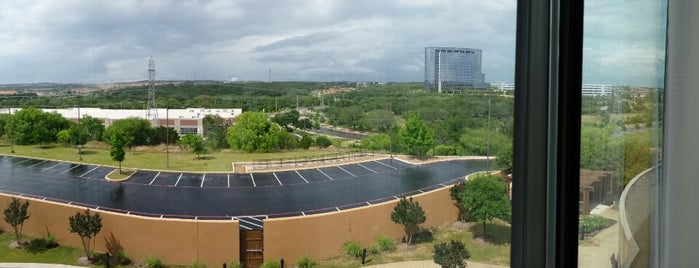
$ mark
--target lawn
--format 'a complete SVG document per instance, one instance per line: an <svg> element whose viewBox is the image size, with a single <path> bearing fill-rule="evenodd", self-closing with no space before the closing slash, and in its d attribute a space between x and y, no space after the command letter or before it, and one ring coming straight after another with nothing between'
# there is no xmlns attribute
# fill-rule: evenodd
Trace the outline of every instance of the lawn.
<svg viewBox="0 0 699 268"><path fill-rule="evenodd" d="M345 149L333 149L297 150L269 153L249 153L230 151L213 152L197 158L194 154L183 152L176 146L170 146L170 154L164 153L165 149L163 145L156 147L141 147L126 151L125 159L122 163L122 167L140 169L170 170L183 171L219 171L228 172L232 170L232 162L244 162L263 159L297 158L330 154L347 151ZM62 145L54 145L46 146L30 145L26 146L14 145L15 154L11 154L11 149L8 143L0 146L0 154L51 159L100 165L117 166L117 162L113 161L109 155L108 147L102 143L91 143L83 147L82 162L79 158L76 147L66 147Z"/></svg>
<svg viewBox="0 0 699 268"><path fill-rule="evenodd" d="M20 262L45 263L60 264L77 265L77 260L80 256L84 256L84 251L73 247L61 246L54 248L36 252L31 252L25 249L11 249L7 246L14 240L14 233L10 232L7 232L0 234L0 262ZM30 238L23 238L26 240L30 240Z"/></svg>
<svg viewBox="0 0 699 268"><path fill-rule="evenodd" d="M393 262L397 262L421 260L432 260L433 256L433 249L435 244L456 240L463 242L471 257L466 261L504 265L509 265L510 253L510 226L501 222L488 223L486 228L487 240L483 240L482 231L482 224L454 222L430 230L431 235L424 231L422 236L416 237L417 241L410 246L403 244L399 244L397 250L393 252L384 252L377 254L368 254L366 265L373 265ZM361 267L361 260L344 255L334 257L319 261L319 267L330 268L340 268ZM363 247L369 248L374 245L360 245ZM342 250L338 247L338 254Z"/></svg>

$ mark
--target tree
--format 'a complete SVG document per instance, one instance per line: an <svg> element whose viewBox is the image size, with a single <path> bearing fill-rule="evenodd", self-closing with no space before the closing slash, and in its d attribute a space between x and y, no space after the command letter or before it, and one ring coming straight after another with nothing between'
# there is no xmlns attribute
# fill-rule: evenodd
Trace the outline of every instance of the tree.
<svg viewBox="0 0 699 268"><path fill-rule="evenodd" d="M310 148L313 144L314 141L310 135L306 133L303 133L301 138L299 142L299 146L304 149L306 149Z"/></svg>
<svg viewBox="0 0 699 268"><path fill-rule="evenodd" d="M148 145L152 143L155 129L151 125L150 121L141 118L131 117L124 119L116 120L107 128L105 133L108 137L112 136L111 133L118 130L122 132L127 138L128 143L125 144L125 146L131 148L134 146Z"/></svg>
<svg viewBox="0 0 699 268"><path fill-rule="evenodd" d="M399 201L391 214L391 219L394 223L403 225L406 235L405 240L407 244L411 244L413 234L417 231L418 225L424 223L426 219L425 213L417 201L413 201L413 199L411 196L408 200L404 197L399 200Z"/></svg>
<svg viewBox="0 0 699 268"><path fill-rule="evenodd" d="M154 134L152 139L151 140L151 144L163 144L165 143L176 144L180 138L179 135L174 128L170 127L162 126L162 125L155 128L154 129Z"/></svg>
<svg viewBox="0 0 699 268"><path fill-rule="evenodd" d="M434 245L434 262L439 265L443 268L463 268L467 266L465 260L471 257L465 246L461 241L451 240L449 243L445 242L438 244Z"/></svg>
<svg viewBox="0 0 699 268"><path fill-rule="evenodd" d="M110 136L109 135L107 141L110 146L110 155L113 161L117 161L119 164L119 174L123 173L122 172L121 165L125 158L125 153L124 148L129 142L130 137L127 137L121 130L116 129L108 132Z"/></svg>
<svg viewBox="0 0 699 268"><path fill-rule="evenodd" d="M206 148L205 144L201 136L193 134L187 134L181 138L178 142L181 147L187 149L192 153L196 154L199 159L200 155L208 152Z"/></svg>
<svg viewBox="0 0 699 268"><path fill-rule="evenodd" d="M473 220L483 222L483 232L484 238L486 233L486 221L490 221L495 218L498 218L509 222L511 214L511 207L510 202L506 194L506 186L501 177L490 175L479 175L470 178L466 181L460 197L462 206L467 210L468 217Z"/></svg>
<svg viewBox="0 0 699 268"><path fill-rule="evenodd" d="M27 210L28 210L29 202L27 201L22 202L16 198L12 198L6 209L4 210L5 222L12 226L15 234L15 240L19 243L21 240L21 233L23 224L29 217Z"/></svg>
<svg viewBox="0 0 699 268"><path fill-rule="evenodd" d="M373 150L390 150L391 143L391 139L389 135L385 134L374 134L362 139L360 142L362 148Z"/></svg>
<svg viewBox="0 0 699 268"><path fill-rule="evenodd" d="M81 119L81 123L80 124L84 126L88 134L87 136L87 140L91 140L102 141L105 130L104 125L100 119L87 115L83 115Z"/></svg>
<svg viewBox="0 0 699 268"><path fill-rule="evenodd" d="M232 149L238 149L250 152L271 147L266 142L271 139L265 139L265 137L273 126L264 113L256 112L243 112L237 119L236 124L228 128L227 133L227 140Z"/></svg>
<svg viewBox="0 0 699 268"><path fill-rule="evenodd" d="M101 217L99 213L91 214L89 209L82 213L78 212L73 216L69 217L70 233L76 233L80 236L83 247L85 251L87 257L90 258L91 244L93 248L94 246L93 238L100 232L102 226Z"/></svg>
<svg viewBox="0 0 699 268"><path fill-rule="evenodd" d="M69 135L70 139L70 144L76 145L80 145L85 144L89 139L90 141L90 134L88 130L84 125L71 122L70 126L68 130Z"/></svg>
<svg viewBox="0 0 699 268"><path fill-rule="evenodd" d="M332 145L332 141L327 137L323 135L320 135L316 137L315 142L316 146L320 147L321 148L326 148Z"/></svg>
<svg viewBox="0 0 699 268"><path fill-rule="evenodd" d="M57 133L62 130L69 128L69 121L61 116L60 114L44 112L36 108L25 108L15 113L12 117L12 133L13 141L17 144L25 145L34 144L43 144L55 142L57 138ZM9 125L5 127L9 130Z"/></svg>
<svg viewBox="0 0 699 268"><path fill-rule="evenodd" d="M405 124L405 128L401 129L400 135L408 150L411 155L421 156L426 150L424 149L434 145L434 134L432 130L428 128L418 115L409 111L407 120Z"/></svg>
<svg viewBox="0 0 699 268"><path fill-rule="evenodd" d="M295 128L298 124L300 113L296 110L291 110L291 111L283 113L279 113L275 115L272 119L272 122L274 122L278 124L283 127L289 132L293 131L292 125Z"/></svg>
<svg viewBox="0 0 699 268"><path fill-rule="evenodd" d="M465 186L465 182L461 182L454 185L454 186L450 188L450 196L451 198L454 202L454 204L458 209L459 210L457 219L460 221L466 221L468 217L467 212L468 214L468 209L463 206L462 195L463 190L464 192Z"/></svg>

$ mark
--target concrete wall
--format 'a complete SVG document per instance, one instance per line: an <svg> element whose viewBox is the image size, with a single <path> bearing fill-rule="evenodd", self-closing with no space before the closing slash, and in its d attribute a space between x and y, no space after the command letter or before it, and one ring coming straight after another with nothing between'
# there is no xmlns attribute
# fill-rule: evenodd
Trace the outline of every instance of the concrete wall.
<svg viewBox="0 0 699 268"><path fill-rule="evenodd" d="M96 239L95 251L105 252L107 240L112 238L120 244L128 256L136 260L144 260L149 257L156 257L162 259L165 263L187 265L196 261L206 264L210 267L219 267L225 262L239 261L239 225L237 221L205 221L152 218L100 211L103 226ZM30 217L24 224L23 233L33 237L45 237L48 231L57 237L57 241L61 244L74 246L82 249L79 236L69 232L68 218L86 209L80 207L33 199L21 198L30 201L29 211ZM12 198L8 195L0 194L0 207L5 208ZM0 225L6 231L10 231L11 227L3 221Z"/></svg>
<svg viewBox="0 0 699 268"><path fill-rule="evenodd" d="M397 200L380 204L325 214L274 219L264 220L264 260L279 259L283 258L287 263L295 262L304 255L317 260L342 254L342 245L349 240L359 242L364 248L374 244L377 236L387 236L394 239L401 239L404 235L402 226L394 223L390 219L390 215L396 205ZM458 212L449 195L449 186L434 191L414 196L426 213L426 222L421 227L437 226L455 220Z"/></svg>

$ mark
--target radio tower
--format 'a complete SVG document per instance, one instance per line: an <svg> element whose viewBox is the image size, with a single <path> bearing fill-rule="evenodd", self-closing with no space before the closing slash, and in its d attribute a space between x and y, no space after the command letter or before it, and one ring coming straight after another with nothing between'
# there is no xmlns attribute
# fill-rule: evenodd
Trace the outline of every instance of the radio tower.
<svg viewBox="0 0 699 268"><path fill-rule="evenodd" d="M148 106L146 115L146 119L151 121L151 123L154 127L159 125L157 108L155 90L154 86L155 82L155 67L154 60L151 56L149 59L148 74L149 78L148 83Z"/></svg>

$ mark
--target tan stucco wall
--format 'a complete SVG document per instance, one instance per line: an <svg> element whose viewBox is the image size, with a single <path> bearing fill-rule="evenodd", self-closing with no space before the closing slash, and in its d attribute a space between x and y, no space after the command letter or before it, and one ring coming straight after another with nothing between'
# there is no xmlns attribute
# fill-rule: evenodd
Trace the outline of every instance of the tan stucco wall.
<svg viewBox="0 0 699 268"><path fill-rule="evenodd" d="M149 257L156 257L162 259L165 263L187 265L196 261L205 264L210 267L219 267L225 262L239 261L239 225L237 221L204 221L152 218L100 211L103 226L96 239L95 251L106 252L106 239L112 235L121 245L128 256L136 260L143 260ZM68 218L86 209L79 207L33 199L28 199L30 203L29 210L30 217L24 224L23 233L33 237L43 237L47 235L47 231L55 235L59 243L74 246L82 249L79 236L69 232ZM5 208L11 199L10 195L0 194L0 207ZM0 224L4 230L8 231L12 228L3 221Z"/></svg>
<svg viewBox="0 0 699 268"><path fill-rule="evenodd" d="M404 235L402 226L394 223L390 219L390 215L398 200L344 211L324 214L264 220L264 260L278 259L282 258L288 263L296 262L301 256L308 256L313 259L322 259L342 254L342 245L347 241L357 241L364 247L368 247L373 244L377 236L387 236L394 239L400 239ZM451 199L449 193L450 186L444 188L414 196L426 213L426 222L420 226L424 228L440 225L455 220L458 212Z"/></svg>

